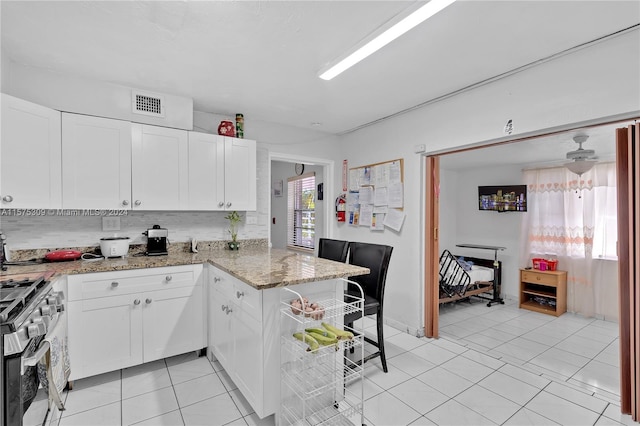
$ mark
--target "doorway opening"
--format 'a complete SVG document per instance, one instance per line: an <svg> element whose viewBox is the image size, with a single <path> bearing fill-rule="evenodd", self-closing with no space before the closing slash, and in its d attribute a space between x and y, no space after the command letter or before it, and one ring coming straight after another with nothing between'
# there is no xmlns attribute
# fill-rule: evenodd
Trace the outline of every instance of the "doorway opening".
<svg viewBox="0 0 640 426"><path fill-rule="evenodd" d="M333 160L290 154L269 152L269 175L271 179L271 188L269 202L269 209L271 217L269 232L269 243L270 247L281 249L287 249L287 179L309 173L315 173L316 196L315 205L315 237L316 243L319 238L331 238L332 233L331 220L333 213L333 205L334 193L333 189L334 171L334 164ZM320 184L321 193L317 190Z"/></svg>
<svg viewBox="0 0 640 426"><path fill-rule="evenodd" d="M563 336L554 317L543 314L525 315L530 312L519 308L520 288L521 246L520 237L521 217L517 211L499 214L479 211L478 185L504 185L514 183L525 168L558 168L568 161L564 156L572 147L562 145L565 141L570 145L574 135L581 133L606 135L608 148L599 145L588 147L595 149L600 163L616 161L616 129L630 123L626 120L572 128L492 145L432 154L425 159L425 284L425 336L430 337L452 337L478 348L485 347L488 355L500 358L502 354L532 368L537 368L549 374L557 373L559 380L564 380L596 392L603 392L614 398L620 398L619 367L610 365L618 362L620 356L617 266L611 267L609 272L615 275L616 288L608 296L607 307L599 306L594 319L572 314L557 318L562 321L584 321L592 336L594 329L602 333L602 348L578 346L587 338L579 331ZM439 254L445 249L464 243L504 246L508 249L498 255L503 264L502 291L507 301L506 308L486 307L484 303L477 303L464 313L457 309L441 308L439 301ZM516 162L511 171L505 164L507 158L535 157L535 147L546 140L558 159L541 159ZM604 387L598 375L604 370L612 372L606 376L617 378ZM585 363L579 365L560 364L569 359ZM454 320L439 317L443 311L447 315L454 311ZM534 327L522 333L510 326ZM498 222L497 228L493 229L487 221ZM560 352L565 355L562 360L554 362ZM453 160L457 154L461 157L455 167ZM483 163L486 153L492 162ZM618 223L618 228L629 225ZM587 357L588 350L594 352ZM450 184L457 179L456 185Z"/></svg>

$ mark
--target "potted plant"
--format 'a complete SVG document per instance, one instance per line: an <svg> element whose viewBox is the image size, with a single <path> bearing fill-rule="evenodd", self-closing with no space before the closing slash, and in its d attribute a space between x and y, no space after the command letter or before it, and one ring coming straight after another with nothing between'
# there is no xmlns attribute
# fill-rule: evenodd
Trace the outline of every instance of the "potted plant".
<svg viewBox="0 0 640 426"><path fill-rule="evenodd" d="M232 240L228 244L228 248L231 250L239 250L239 245L237 241L237 227L239 222L241 222L241 217L237 211L233 211L226 216L225 215L225 219L229 220L230 225L229 230Z"/></svg>

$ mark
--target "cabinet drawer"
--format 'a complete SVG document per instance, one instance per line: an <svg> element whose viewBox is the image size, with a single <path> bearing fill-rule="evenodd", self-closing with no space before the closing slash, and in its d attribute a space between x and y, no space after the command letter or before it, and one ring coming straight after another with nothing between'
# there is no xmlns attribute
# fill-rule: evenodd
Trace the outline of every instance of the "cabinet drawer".
<svg viewBox="0 0 640 426"><path fill-rule="evenodd" d="M238 310L261 322L262 320L262 292L256 289L225 272L215 267L210 267L210 276L209 281L213 292L217 293L218 297L222 297L235 305Z"/></svg>
<svg viewBox="0 0 640 426"><path fill-rule="evenodd" d="M97 298L129 294L147 291L161 290L195 285L198 280L193 266L185 267L159 268L114 272L84 274L68 277L68 288L69 300L79 300Z"/></svg>
<svg viewBox="0 0 640 426"><path fill-rule="evenodd" d="M556 287L558 278L556 275L537 272L527 271L522 271L521 281L531 283L538 284L542 284Z"/></svg>

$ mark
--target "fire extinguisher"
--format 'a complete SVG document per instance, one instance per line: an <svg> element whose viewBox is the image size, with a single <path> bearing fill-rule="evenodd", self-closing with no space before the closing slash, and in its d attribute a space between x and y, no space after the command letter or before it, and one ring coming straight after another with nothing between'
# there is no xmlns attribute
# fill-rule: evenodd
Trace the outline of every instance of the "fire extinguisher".
<svg viewBox="0 0 640 426"><path fill-rule="evenodd" d="M346 220L346 194L341 194L336 198L335 205L336 213L336 217L338 222L345 222Z"/></svg>

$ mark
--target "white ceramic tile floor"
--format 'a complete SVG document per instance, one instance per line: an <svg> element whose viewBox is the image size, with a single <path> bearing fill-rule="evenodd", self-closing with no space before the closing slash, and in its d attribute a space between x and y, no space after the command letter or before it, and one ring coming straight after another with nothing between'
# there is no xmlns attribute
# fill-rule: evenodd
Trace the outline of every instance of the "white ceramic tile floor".
<svg viewBox="0 0 640 426"><path fill-rule="evenodd" d="M372 426L403 425L603 425L632 425L631 418L619 412L618 337L617 324L568 314L557 318L518 309L516 303L507 301L506 305L495 305L488 309L483 302L463 303L441 307L441 339L416 338L385 325L389 373L383 374L379 358L366 363L364 386L365 424ZM259 419L220 364L192 353L77 381L73 391L65 391L67 410L61 414L58 426L139 425L275 425L274 416ZM375 336L375 322L366 318L364 325L368 335Z"/></svg>

